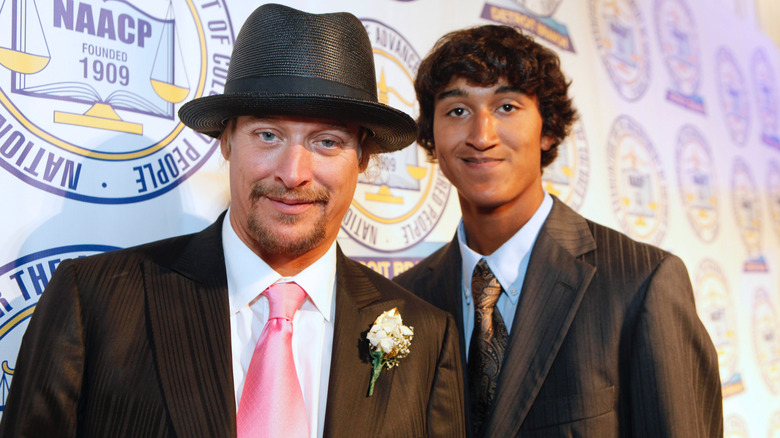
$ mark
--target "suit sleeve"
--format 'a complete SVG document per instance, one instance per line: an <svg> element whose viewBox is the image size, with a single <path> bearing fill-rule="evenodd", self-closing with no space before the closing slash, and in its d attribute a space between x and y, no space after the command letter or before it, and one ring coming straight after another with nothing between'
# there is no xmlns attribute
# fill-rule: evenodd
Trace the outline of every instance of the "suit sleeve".
<svg viewBox="0 0 780 438"><path fill-rule="evenodd" d="M630 368L632 435L636 437L697 437L706 438L723 436L722 397L717 354L710 338L696 312L693 292L686 268L678 257L670 256L663 260L648 281L644 304L639 315L632 347Z"/></svg>
<svg viewBox="0 0 780 438"><path fill-rule="evenodd" d="M427 410L428 437L465 437L465 413L463 379L458 343L458 334L453 317L447 313L447 321L444 338Z"/></svg>
<svg viewBox="0 0 780 438"><path fill-rule="evenodd" d="M0 426L0 437L43 437L47 436L72 437L77 436L77 411L82 382L84 363L84 345L81 306L72 263L65 260L56 271L40 299L23 337Z"/></svg>

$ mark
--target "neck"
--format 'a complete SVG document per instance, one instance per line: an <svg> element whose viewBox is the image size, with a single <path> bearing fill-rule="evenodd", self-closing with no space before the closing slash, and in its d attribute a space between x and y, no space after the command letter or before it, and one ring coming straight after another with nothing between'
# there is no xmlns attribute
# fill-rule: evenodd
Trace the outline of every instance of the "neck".
<svg viewBox="0 0 780 438"><path fill-rule="evenodd" d="M240 240L277 273L285 277L291 277L296 275L313 264L328 252L337 236L326 236L314 246L302 253L290 252L284 248L276 247L271 248L263 246L259 241L248 233L244 228L233 226L233 229ZM231 225L236 223L231 216Z"/></svg>
<svg viewBox="0 0 780 438"><path fill-rule="evenodd" d="M544 192L540 190L538 194L531 199L518 200L495 207L477 207L472 204L464 203L461 198L462 218L468 247L480 254L485 255L492 254L520 230L531 218L539 208L544 198Z"/></svg>
<svg viewBox="0 0 780 438"><path fill-rule="evenodd" d="M313 264L326 253L329 246L322 246L299 256L295 257L276 254L258 254L274 271L284 277L292 277L298 274Z"/></svg>

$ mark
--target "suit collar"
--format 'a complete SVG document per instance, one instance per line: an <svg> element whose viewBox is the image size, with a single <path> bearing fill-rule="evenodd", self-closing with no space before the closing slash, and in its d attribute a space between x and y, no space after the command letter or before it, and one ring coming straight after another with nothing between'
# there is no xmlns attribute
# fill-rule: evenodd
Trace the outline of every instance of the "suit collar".
<svg viewBox="0 0 780 438"><path fill-rule="evenodd" d="M230 333L226 275L221 240L221 227L224 213L216 222L200 233L173 239L172 244L159 247L143 267L151 340L161 383L173 426L178 436L235 436L235 396L233 388L230 346Z"/></svg>
<svg viewBox="0 0 780 438"><path fill-rule="evenodd" d="M596 243L587 221L583 217L553 195L553 207L548 218L543 227L543 231L563 249L573 257L577 257L596 249Z"/></svg>
<svg viewBox="0 0 780 438"><path fill-rule="evenodd" d="M578 214L555 198L553 208L538 237L532 252L528 270L515 316L504 363L512 365L502 368L492 415L486 427L485 436L517 435L523 422L539 391L576 314L583 296L597 268L577 259L578 256L595 249L596 245L586 221Z"/></svg>

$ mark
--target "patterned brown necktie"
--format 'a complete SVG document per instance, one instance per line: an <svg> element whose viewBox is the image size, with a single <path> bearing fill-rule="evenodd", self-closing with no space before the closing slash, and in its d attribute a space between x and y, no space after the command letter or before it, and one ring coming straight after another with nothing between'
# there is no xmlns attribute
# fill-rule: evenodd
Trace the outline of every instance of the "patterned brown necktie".
<svg viewBox="0 0 780 438"><path fill-rule="evenodd" d="M479 437L490 410L495 393L508 336L506 327L499 311L495 311L495 306L501 293L501 286L483 258L476 266L472 278L472 292L475 308L475 314L474 327L470 344L468 365L469 383L472 413L472 424L475 435Z"/></svg>

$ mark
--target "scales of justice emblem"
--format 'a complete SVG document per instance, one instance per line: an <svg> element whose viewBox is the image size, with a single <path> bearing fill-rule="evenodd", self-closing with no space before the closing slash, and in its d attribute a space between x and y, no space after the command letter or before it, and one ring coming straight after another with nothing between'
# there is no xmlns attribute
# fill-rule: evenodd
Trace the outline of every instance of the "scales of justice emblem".
<svg viewBox="0 0 780 438"><path fill-rule="evenodd" d="M146 200L168 191L198 170L216 148L216 143L185 129L175 116L179 105L189 98L222 91L233 36L224 0L199 5L190 0L54 0L47 2L32 0L0 0L0 26L9 31L0 33L0 106L7 112L0 112L0 166L29 184L64 197L97 203L128 203ZM208 14L208 24L201 21L202 14Z"/></svg>
<svg viewBox="0 0 780 438"><path fill-rule="evenodd" d="M627 214L635 216L634 223L637 227L643 227L647 226L647 220L654 217L658 208L658 204L653 193L651 175L645 170L650 163L642 159L635 150L629 150L624 156L620 157L625 164L623 168L624 181L622 185L625 191L623 202L627 208Z"/></svg>
<svg viewBox="0 0 780 438"><path fill-rule="evenodd" d="M768 267L763 254L762 246L764 242L762 238L762 216L761 205L758 195L758 190L750 170L747 165L740 157L734 160L732 175L732 193L735 216L739 233L747 251L747 259L744 264L744 272L767 272Z"/></svg>
<svg viewBox="0 0 780 438"><path fill-rule="evenodd" d="M684 125L677 136L676 167L680 192L687 219L698 237L705 242L712 242L717 235L719 220L718 207L719 203L716 186L716 178L710 149L703 137L693 125Z"/></svg>
<svg viewBox="0 0 780 438"><path fill-rule="evenodd" d="M435 227L440 220L448 198L451 186L436 165L429 162L424 151L414 143L404 149L383 155L378 159L379 169L371 169L360 175L352 204L346 214L342 224L342 230L357 243L371 250L388 253L406 250L421 242ZM421 58L409 41L394 29L377 20L363 17L363 22L372 44L377 77L377 95L380 102L405 112L414 118L416 114L416 104L413 78Z"/></svg>
<svg viewBox="0 0 780 438"><path fill-rule="evenodd" d="M10 379L12 378L14 371L9 365L8 361L4 360L1 365L2 371L2 377L0 377L0 401L3 403L0 406L0 413L4 412L5 402L6 398L8 394L10 386Z"/></svg>
<svg viewBox="0 0 780 438"><path fill-rule="evenodd" d="M630 101L638 100L647 89L650 78L650 66L648 42L639 9L632 0L591 0L592 27L594 36L603 62L613 83L622 97Z"/></svg>
<svg viewBox="0 0 780 438"><path fill-rule="evenodd" d="M88 109L81 113L54 109L53 123L101 129L139 135L143 134L143 123L123 120L116 110L120 110L173 120L175 116L174 104L182 102L189 95L190 89L176 32L173 5L170 1L164 19L155 19L123 1L110 2L113 9L100 8L97 12L90 3L53 2L51 36L47 39L40 13L34 0L5 0L0 11L0 22L10 30L0 42L0 63L12 72L11 93L89 105ZM52 57L50 40L55 39L61 45L63 37L83 39L78 61L74 64L68 56ZM108 44L87 43L88 36L102 37ZM160 35L154 40L150 39L155 34ZM72 49L67 55L76 54Z"/></svg>
<svg viewBox="0 0 780 438"><path fill-rule="evenodd" d="M558 157L544 169L542 176L544 188L547 192L557 197L575 210L580 208L587 190L590 170L589 166L588 145L582 121L576 121L572 128L572 132L558 147Z"/></svg>
<svg viewBox="0 0 780 438"><path fill-rule="evenodd" d="M666 204L666 188L662 167L649 138L639 124L628 116L621 116L614 123L608 140L609 171L612 205L622 229L635 238L657 244L663 239L666 230L668 218L668 208Z"/></svg>
<svg viewBox="0 0 780 438"><path fill-rule="evenodd" d="M366 184L372 184L379 187L376 192L368 192L364 193L364 199L368 201L381 202L391 204L404 204L404 198L393 193L391 189L398 189L420 191L420 182L426 175L429 169L420 165L416 143L410 147L384 156L381 162L381 173L377 176L366 176L361 174L359 181ZM398 107L414 108L416 103L413 99L407 99L394 87L388 85L386 70L381 68L377 85L379 102L391 106L390 97L397 100L401 103L393 106Z"/></svg>

